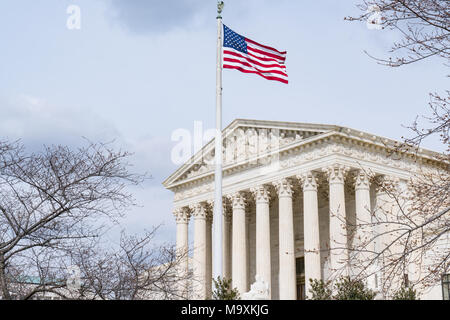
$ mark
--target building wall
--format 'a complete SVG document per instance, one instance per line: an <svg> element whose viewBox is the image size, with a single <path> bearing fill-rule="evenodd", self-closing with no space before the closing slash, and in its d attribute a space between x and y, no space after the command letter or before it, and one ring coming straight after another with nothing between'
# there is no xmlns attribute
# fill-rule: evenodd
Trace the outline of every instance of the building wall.
<svg viewBox="0 0 450 320"><path fill-rule="evenodd" d="M281 168L277 170L261 170L265 167L253 164L246 167L230 169L228 173L224 174L223 189L224 194L231 194L237 191L244 192L257 185L269 185L281 177L295 178L299 172L314 171L318 173L329 165L336 162L349 167L353 170L359 170L361 166L380 175L394 176L405 181L409 178L409 173L415 171L416 165L413 160L408 158L397 161L386 158L382 147L370 144L376 140L376 136L367 136L365 142L357 144L344 137L337 139L324 139L323 142L306 146L281 155ZM329 226L329 208L327 191L329 187L327 181L323 180L319 182L318 202L319 210L319 232L321 247L321 265L322 277L326 279L329 274L328 270ZM271 247L271 268L272 272L271 283L273 300L279 298L278 288L279 250L278 239L279 234L278 201L276 196L270 202L270 211L271 227L270 231ZM211 181L201 179L197 184L187 185L176 192L175 199L176 206L185 206L192 203L203 202L213 197L213 190ZM255 281L256 269L256 221L254 203L249 212L247 232L248 250L247 257L249 266L247 276L249 289L251 284ZM301 192L297 192L293 200L295 251L296 257L303 257L303 201ZM351 224L356 221L354 190L348 186L354 183L348 179L346 185L345 203L347 216ZM429 293L424 293L424 297L442 298L440 283L436 289L432 289ZM375 191L372 185L371 190L371 209L376 208L376 198ZM352 246L353 238L353 230L348 229L348 243ZM194 170L187 177L195 177ZM366 136L360 132L358 139Z"/></svg>
<svg viewBox="0 0 450 320"><path fill-rule="evenodd" d="M271 265L272 275L271 279L272 295L272 299L279 299L279 281L278 277L279 271L279 230L278 207L278 198L273 198L270 203L270 216L271 226L270 230L271 250ZM322 250L321 254L322 270L322 276L325 277L329 274L327 265L329 240L329 208L327 198L319 193L319 232ZM248 212L248 236L247 240L249 244L248 257L249 268L248 279L248 288L255 281L256 269L256 214L255 209L253 206ZM303 238L303 196L296 193L293 200L294 226L295 252L296 258L304 256ZM348 218L352 219L355 215L355 205L354 194L348 194L346 201L346 210Z"/></svg>

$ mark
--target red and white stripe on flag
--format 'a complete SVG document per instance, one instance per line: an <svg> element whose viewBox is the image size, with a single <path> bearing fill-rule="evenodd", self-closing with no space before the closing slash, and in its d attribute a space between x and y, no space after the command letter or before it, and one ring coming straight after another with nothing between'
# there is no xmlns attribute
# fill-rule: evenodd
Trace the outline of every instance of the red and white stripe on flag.
<svg viewBox="0 0 450 320"><path fill-rule="evenodd" d="M286 51L281 52L274 48L258 43L257 42L242 36L236 33L226 26L224 25L223 61L223 68L235 69L245 73L252 73L257 74L269 80L279 81L288 84L288 77L285 64L286 56Z"/></svg>

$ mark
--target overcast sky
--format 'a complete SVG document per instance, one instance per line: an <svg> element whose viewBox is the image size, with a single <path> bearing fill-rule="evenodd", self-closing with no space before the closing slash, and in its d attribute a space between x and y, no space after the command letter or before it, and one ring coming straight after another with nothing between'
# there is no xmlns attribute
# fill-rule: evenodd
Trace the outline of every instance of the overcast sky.
<svg viewBox="0 0 450 320"><path fill-rule="evenodd" d="M159 236L160 241L175 241L175 223L172 213L172 193L164 189L160 183L178 167L170 161L171 148L177 143L171 141L171 133L180 127L193 131L194 121L202 121L205 130L214 127L215 109L216 0L0 0L0 138L21 139L32 150L37 150L45 144L59 143L74 146L83 143L82 136L94 141L115 141L119 147L134 152L134 171L150 173L154 177L141 187L133 191L140 206L130 211L122 222L129 232L135 232L163 223ZM379 66L365 54L364 50L377 57L385 57L396 35L388 31L368 30L364 23L343 21L345 16L357 14L356 0L337 1L333 0L304 1L290 0L227 0L223 15L225 24L237 32L257 41L288 52L286 64L290 83L286 85L233 70L224 70L223 126L238 118L307 122L341 125L396 139L409 132L401 126L410 124L418 114L427 114L428 93L434 91L442 92L449 87L445 69L440 61L431 60L396 69ZM69 15L66 8L75 4L81 9L81 29L69 30L66 25ZM439 150L439 144L429 141L426 147Z"/></svg>

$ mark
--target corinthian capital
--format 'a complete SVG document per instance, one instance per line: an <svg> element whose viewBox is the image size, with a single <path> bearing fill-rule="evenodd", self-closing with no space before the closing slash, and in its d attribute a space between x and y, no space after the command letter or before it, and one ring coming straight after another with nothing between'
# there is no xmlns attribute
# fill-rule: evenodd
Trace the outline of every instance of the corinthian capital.
<svg viewBox="0 0 450 320"><path fill-rule="evenodd" d="M181 207L179 208L175 208L173 212L174 215L176 220L176 223L188 223L189 221L190 216L189 209L186 207Z"/></svg>
<svg viewBox="0 0 450 320"><path fill-rule="evenodd" d="M273 185L277 191L279 197L292 197L293 191L293 185L290 179L286 178L284 178L278 181L274 182L273 181Z"/></svg>
<svg viewBox="0 0 450 320"><path fill-rule="evenodd" d="M391 192L395 192L399 190L399 184L400 182L399 178L391 176L385 175L377 175L374 180L375 190L376 193L385 193L389 191Z"/></svg>
<svg viewBox="0 0 450 320"><path fill-rule="evenodd" d="M225 221L230 222L232 217L232 211L230 207L228 198L227 197L223 197L222 204L223 207L222 211Z"/></svg>
<svg viewBox="0 0 450 320"><path fill-rule="evenodd" d="M301 182L302 187L303 191L317 191L317 187L318 187L317 183L317 179L316 175L312 172L311 171L306 173L297 176L297 177Z"/></svg>
<svg viewBox="0 0 450 320"><path fill-rule="evenodd" d="M228 213L229 215L229 200L227 196L223 196L225 197L222 197L222 213L225 217ZM214 211L215 200L213 199L211 199L206 201L212 212Z"/></svg>
<svg viewBox="0 0 450 320"><path fill-rule="evenodd" d="M224 218L226 222L230 222L232 218L232 212L227 206L227 209L224 209L223 214Z"/></svg>
<svg viewBox="0 0 450 320"><path fill-rule="evenodd" d="M349 168L341 164L334 164L324 169L323 169L330 184L338 183L343 184L345 181L346 174L348 173L349 169Z"/></svg>
<svg viewBox="0 0 450 320"><path fill-rule="evenodd" d="M228 196L227 196L231 203L233 209L245 209L246 203L246 199L244 193L240 192L237 192Z"/></svg>
<svg viewBox="0 0 450 320"><path fill-rule="evenodd" d="M260 186L252 188L250 190L253 195L254 196L257 203L260 202L269 202L270 200L270 193L269 186L265 185L260 185Z"/></svg>
<svg viewBox="0 0 450 320"><path fill-rule="evenodd" d="M368 174L363 170L359 170L355 178L355 189L369 189L370 187L370 180Z"/></svg>
<svg viewBox="0 0 450 320"><path fill-rule="evenodd" d="M207 222L212 222L213 218L214 204L214 200L207 200L206 203L206 217Z"/></svg>
<svg viewBox="0 0 450 320"><path fill-rule="evenodd" d="M191 215L196 219L205 219L208 217L209 213L208 203L202 202L201 203L197 203L193 205L190 205L189 207L191 211Z"/></svg>

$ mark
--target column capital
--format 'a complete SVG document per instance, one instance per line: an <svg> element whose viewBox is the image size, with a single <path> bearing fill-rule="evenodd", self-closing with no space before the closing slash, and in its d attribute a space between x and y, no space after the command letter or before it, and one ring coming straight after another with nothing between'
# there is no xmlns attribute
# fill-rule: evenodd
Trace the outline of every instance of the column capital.
<svg viewBox="0 0 450 320"><path fill-rule="evenodd" d="M246 203L246 198L244 193L242 192L236 192L234 193L227 196L227 197L230 201L233 209L245 209Z"/></svg>
<svg viewBox="0 0 450 320"><path fill-rule="evenodd" d="M206 203L207 204L206 211L206 217L205 215L206 220L208 223L212 222L213 218L214 204L214 200L207 200Z"/></svg>
<svg viewBox="0 0 450 320"><path fill-rule="evenodd" d="M224 212L224 215L223 215L226 222L231 222L232 218L232 212L230 211Z"/></svg>
<svg viewBox="0 0 450 320"><path fill-rule="evenodd" d="M190 218L190 214L189 209L188 207L178 207L173 210L173 214L175 217L177 225L179 223L188 223Z"/></svg>
<svg viewBox="0 0 450 320"><path fill-rule="evenodd" d="M317 191L318 186L316 174L311 171L304 173L297 176L297 177L301 183L301 184L303 191Z"/></svg>
<svg viewBox="0 0 450 320"><path fill-rule="evenodd" d="M224 196L224 201L222 202L223 208L223 215L226 222L230 222L232 218L232 210L230 210L230 207L227 202L225 197Z"/></svg>
<svg viewBox="0 0 450 320"><path fill-rule="evenodd" d="M270 201L270 193L269 186L267 185L261 185L250 189L250 191L253 195L255 198L256 203L266 203Z"/></svg>
<svg viewBox="0 0 450 320"><path fill-rule="evenodd" d="M206 219L210 215L210 211L206 202L201 202L189 206L189 207L191 211L191 215L196 219Z"/></svg>
<svg viewBox="0 0 450 320"><path fill-rule="evenodd" d="M229 198L227 196L223 196L225 197L222 197L222 215L225 217L226 221L230 221L232 216L229 204L228 202ZM206 201L209 206L211 211L215 210L214 209L214 199L211 199Z"/></svg>
<svg viewBox="0 0 450 320"><path fill-rule="evenodd" d="M391 191L395 190L399 187L400 179L396 177L387 175L380 175L382 174L375 176L374 181L375 191L377 194L382 193L386 193L387 191Z"/></svg>
<svg viewBox="0 0 450 320"><path fill-rule="evenodd" d="M247 205L245 212L245 218L247 222L251 221L252 215L250 210L252 209L248 206Z"/></svg>
<svg viewBox="0 0 450 320"><path fill-rule="evenodd" d="M279 180L272 183L276 190L277 190L279 198L280 197L292 197L293 193L293 185L291 179L287 178L283 178Z"/></svg>
<svg viewBox="0 0 450 320"><path fill-rule="evenodd" d="M326 176L330 184L344 184L345 180L345 178L350 168L341 164L336 163L322 169L322 171L326 173Z"/></svg>
<svg viewBox="0 0 450 320"><path fill-rule="evenodd" d="M207 204L209 210L213 210L214 208L214 203L215 201L211 199L210 200L206 200L206 204Z"/></svg>
<svg viewBox="0 0 450 320"><path fill-rule="evenodd" d="M370 179L368 174L363 170L359 170L356 174L355 181L355 190L369 190L370 188Z"/></svg>

